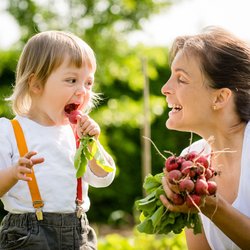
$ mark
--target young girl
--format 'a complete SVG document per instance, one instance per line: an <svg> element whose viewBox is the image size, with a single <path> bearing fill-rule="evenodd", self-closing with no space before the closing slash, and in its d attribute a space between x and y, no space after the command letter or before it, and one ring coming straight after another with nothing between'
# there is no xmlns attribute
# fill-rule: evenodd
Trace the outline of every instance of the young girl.
<svg viewBox="0 0 250 250"><path fill-rule="evenodd" d="M15 119L21 127L24 137L21 143L25 140L27 145L27 150L21 157L19 150L25 149L23 144L18 146L12 123L7 118L0 118L0 197L8 213L3 220L0 233L0 249L89 249L96 249L97 245L95 233L88 223L86 213L91 205L88 195L88 185L95 187L106 187L113 181L115 173L115 165L110 155L102 147L101 150L109 165L114 171L108 173L101 168L94 159L88 161L86 170L82 178L76 178L76 171L74 165L74 158L76 151L76 142L75 137L92 136L97 140L100 134L100 126L86 114L93 105L96 96L92 91L96 66L95 56L91 48L83 41L75 35L59 31L47 31L35 35L27 43L18 62L14 92L9 99L12 103L13 110L16 115ZM69 112L74 110L83 111L82 115L77 115L77 125L72 125L69 121Z"/></svg>
<svg viewBox="0 0 250 250"><path fill-rule="evenodd" d="M250 184L249 180L250 176L250 75L250 46L222 28L212 27L200 34L192 36L182 36L175 39L171 52L171 76L162 89L171 110L166 124L167 128L182 131L194 132L203 138L182 152L191 150L207 153L230 149L231 153L212 154L211 159L213 166L220 173L214 177L217 184L217 196L207 196L204 205L200 207L203 226L203 233L195 235L190 230L186 230L187 245L190 250L207 249L221 250L236 249L249 249L250 245ZM174 187L168 182L168 178L163 178L163 185L166 195L161 196L162 203L172 211L190 213L189 208L185 205L176 206L171 202L174 192ZM208 139L214 136L214 142L209 144Z"/></svg>

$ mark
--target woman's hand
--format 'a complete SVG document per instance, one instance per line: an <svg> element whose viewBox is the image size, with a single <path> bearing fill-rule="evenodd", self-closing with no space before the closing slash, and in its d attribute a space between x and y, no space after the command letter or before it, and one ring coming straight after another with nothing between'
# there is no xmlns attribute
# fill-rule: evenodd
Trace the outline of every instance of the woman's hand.
<svg viewBox="0 0 250 250"><path fill-rule="evenodd" d="M165 207L169 209L170 211L175 212L189 213L192 212L198 212L197 208L190 208L184 203L181 205L174 205L178 202L175 201L178 199L179 191L177 185L173 184L171 184L168 180L168 173L165 169L163 170L164 174L164 178L163 176L162 182L163 188L165 192L165 195L161 195L160 198L160 199Z"/></svg>

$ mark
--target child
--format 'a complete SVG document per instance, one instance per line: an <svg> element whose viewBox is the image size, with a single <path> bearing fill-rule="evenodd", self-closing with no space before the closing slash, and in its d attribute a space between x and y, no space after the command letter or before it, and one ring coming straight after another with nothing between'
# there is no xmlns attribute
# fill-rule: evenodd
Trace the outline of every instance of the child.
<svg viewBox="0 0 250 250"><path fill-rule="evenodd" d="M95 231L89 226L86 214L90 206L90 201L88 195L88 185L95 187L106 187L113 181L115 173L115 165L110 155L102 147L101 150L106 160L114 171L108 173L102 169L94 159L89 161L85 172L82 178L76 178L76 170L74 166L74 158L76 151L76 143L75 136L82 137L86 135L92 136L97 140L100 134L100 128L96 122L89 117L87 113L93 105L96 96L92 91L96 66L95 54L90 47L78 37L69 33L58 31L46 31L35 35L27 43L18 62L15 87L13 93L9 99L12 103L13 110L16 115L15 119L21 127L24 137L21 143L26 140L27 150L21 157L19 151L25 148L24 144L17 145L17 136L14 132L11 121L5 118L0 118L0 196L5 208L8 213L3 220L0 232L0 249L96 249L97 245ZM69 122L69 113L76 110L84 112L76 117L77 123L74 125Z"/></svg>

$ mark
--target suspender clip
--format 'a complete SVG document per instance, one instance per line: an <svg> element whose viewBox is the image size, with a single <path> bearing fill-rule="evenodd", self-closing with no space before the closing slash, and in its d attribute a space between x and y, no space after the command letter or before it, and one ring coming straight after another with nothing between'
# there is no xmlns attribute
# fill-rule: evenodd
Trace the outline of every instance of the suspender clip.
<svg viewBox="0 0 250 250"><path fill-rule="evenodd" d="M36 211L35 211L38 222L39 221L43 220L43 213L41 208L36 208Z"/></svg>

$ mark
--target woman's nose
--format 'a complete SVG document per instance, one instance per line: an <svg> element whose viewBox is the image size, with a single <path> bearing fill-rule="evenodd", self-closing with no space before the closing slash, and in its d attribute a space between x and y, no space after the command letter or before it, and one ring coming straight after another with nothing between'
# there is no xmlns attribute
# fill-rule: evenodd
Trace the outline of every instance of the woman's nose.
<svg viewBox="0 0 250 250"><path fill-rule="evenodd" d="M168 81L162 86L161 91L161 93L166 96L167 95L172 94L174 92L169 83L169 81Z"/></svg>

